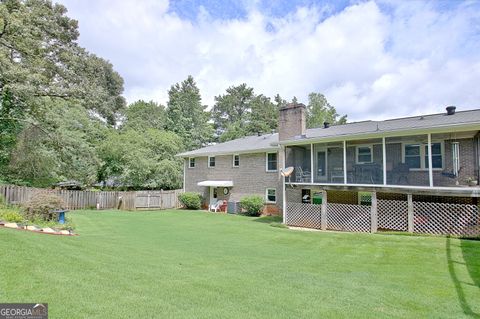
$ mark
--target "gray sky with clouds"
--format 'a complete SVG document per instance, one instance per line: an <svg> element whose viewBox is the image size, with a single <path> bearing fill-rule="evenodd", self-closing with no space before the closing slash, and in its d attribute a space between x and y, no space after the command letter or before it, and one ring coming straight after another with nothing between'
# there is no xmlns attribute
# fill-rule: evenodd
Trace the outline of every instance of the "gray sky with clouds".
<svg viewBox="0 0 480 319"><path fill-rule="evenodd" d="M443 111L444 106L452 104L462 109L480 108L480 1L305 1L235 1L151 0L100 0L96 1L76 0L60 0L69 10L69 16L78 20L80 29L80 44L92 52L110 61L125 80L125 96L130 103L138 99L152 100L166 104L168 87L192 74L199 85L204 103L212 107L214 96L224 93L227 87L245 82L259 93L272 97L278 92L285 100L297 96L299 101L306 102L308 93L313 91L323 93L339 112L348 114L350 120L378 119Z"/></svg>

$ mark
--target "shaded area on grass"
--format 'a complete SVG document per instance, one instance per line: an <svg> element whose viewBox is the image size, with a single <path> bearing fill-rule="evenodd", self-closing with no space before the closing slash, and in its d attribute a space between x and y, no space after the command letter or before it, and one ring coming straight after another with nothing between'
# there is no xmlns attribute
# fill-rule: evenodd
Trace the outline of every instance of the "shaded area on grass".
<svg viewBox="0 0 480 319"><path fill-rule="evenodd" d="M473 282L474 288L480 290L480 264L478 255L480 246L473 241L465 240L466 239L460 240L460 247L462 252L463 262L458 260L458 256L454 257L452 253L452 239L449 237L446 238L446 254L449 272L456 291L459 302L465 314L472 318L480 318L480 313L475 311L472 308L472 302L477 301L478 305L478 300L469 296L466 288L473 283L466 282L465 279L461 279L457 269L458 267L465 266L468 271L469 277Z"/></svg>
<svg viewBox="0 0 480 319"><path fill-rule="evenodd" d="M253 219L255 222L271 224L269 223L282 223L283 220L281 216L264 216Z"/></svg>

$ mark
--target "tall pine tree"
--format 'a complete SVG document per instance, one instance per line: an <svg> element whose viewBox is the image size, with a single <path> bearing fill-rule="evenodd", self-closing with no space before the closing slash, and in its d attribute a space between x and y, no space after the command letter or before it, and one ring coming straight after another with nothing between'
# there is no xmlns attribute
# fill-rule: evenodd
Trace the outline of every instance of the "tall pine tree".
<svg viewBox="0 0 480 319"><path fill-rule="evenodd" d="M181 137L187 150L198 148L203 146L213 138L213 129L211 124L209 123L210 115L206 110L206 106L201 104L201 98L199 90L192 76L188 76L183 82L172 85L168 93L169 97L166 112L166 129L175 133Z"/></svg>

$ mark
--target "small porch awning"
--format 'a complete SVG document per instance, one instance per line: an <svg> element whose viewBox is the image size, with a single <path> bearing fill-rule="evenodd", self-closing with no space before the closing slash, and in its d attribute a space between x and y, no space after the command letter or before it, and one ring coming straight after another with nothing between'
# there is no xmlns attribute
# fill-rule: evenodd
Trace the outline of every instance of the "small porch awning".
<svg viewBox="0 0 480 319"><path fill-rule="evenodd" d="M198 182L197 185L200 186L219 187L233 187L233 181L201 181L203 182Z"/></svg>

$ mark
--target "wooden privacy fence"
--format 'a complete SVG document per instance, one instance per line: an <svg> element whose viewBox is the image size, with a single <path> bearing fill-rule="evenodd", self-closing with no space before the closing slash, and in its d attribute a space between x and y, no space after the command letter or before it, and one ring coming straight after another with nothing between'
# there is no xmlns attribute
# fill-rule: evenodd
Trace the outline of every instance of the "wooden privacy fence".
<svg viewBox="0 0 480 319"><path fill-rule="evenodd" d="M178 195L184 191L180 190L160 191L87 191L66 190L46 189L8 185L0 185L0 193L9 204L21 205L27 203L35 194L48 192L55 194L62 198L66 208L71 210L80 209L108 209L119 208L128 210L145 209L162 209L177 208L181 206L178 200Z"/></svg>

